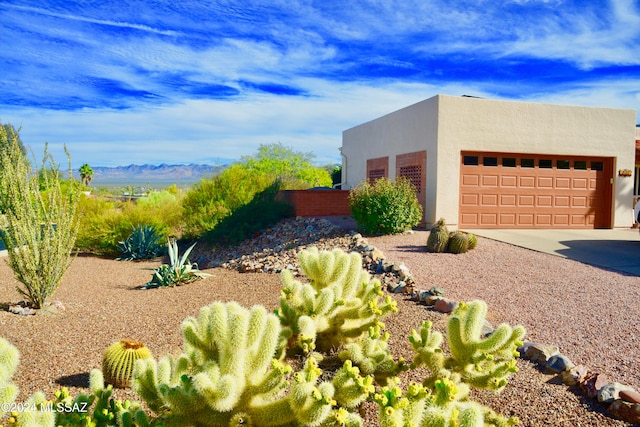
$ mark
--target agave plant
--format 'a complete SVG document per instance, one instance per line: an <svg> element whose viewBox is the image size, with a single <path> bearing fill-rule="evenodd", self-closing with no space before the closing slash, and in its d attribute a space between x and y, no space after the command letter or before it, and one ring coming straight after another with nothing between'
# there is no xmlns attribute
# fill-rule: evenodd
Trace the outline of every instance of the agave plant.
<svg viewBox="0 0 640 427"><path fill-rule="evenodd" d="M170 263L168 264L163 264L158 268L154 270L151 281L144 286L145 289L170 286L176 286L202 278L208 277L211 275L199 271L197 263L191 263L188 258L189 255L195 246L195 243L189 247L180 258L179 251L177 243L175 239L170 239L167 243L167 247Z"/></svg>
<svg viewBox="0 0 640 427"><path fill-rule="evenodd" d="M122 254L117 260L138 260L155 258L163 251L164 245L160 242L161 236L153 226L147 225L139 225L136 227L132 227L132 232L125 241L119 242L118 247Z"/></svg>

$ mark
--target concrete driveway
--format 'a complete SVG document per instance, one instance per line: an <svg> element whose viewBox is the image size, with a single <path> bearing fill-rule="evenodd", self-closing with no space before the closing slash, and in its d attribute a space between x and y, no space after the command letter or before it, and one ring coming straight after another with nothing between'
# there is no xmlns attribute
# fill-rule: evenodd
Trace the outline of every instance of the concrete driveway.
<svg viewBox="0 0 640 427"><path fill-rule="evenodd" d="M563 229L463 229L480 236L508 243L514 245L575 260L581 262L631 275L640 276L640 236L637 229L587 229L583 230L573 229L569 230Z"/></svg>

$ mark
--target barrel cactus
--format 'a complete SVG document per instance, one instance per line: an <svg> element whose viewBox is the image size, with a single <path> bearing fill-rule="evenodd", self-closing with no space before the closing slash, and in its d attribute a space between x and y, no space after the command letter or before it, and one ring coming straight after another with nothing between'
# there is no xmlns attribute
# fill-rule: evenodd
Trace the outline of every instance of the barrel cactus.
<svg viewBox="0 0 640 427"><path fill-rule="evenodd" d="M119 388L126 388L130 386L134 366L136 361L140 359L148 359L153 357L151 351L139 341L124 339L109 346L105 351L103 357L103 373L105 382Z"/></svg>
<svg viewBox="0 0 640 427"><path fill-rule="evenodd" d="M450 234L448 242L447 251L455 254L466 253L469 249L469 239L467 234L459 231L455 231Z"/></svg>
<svg viewBox="0 0 640 427"><path fill-rule="evenodd" d="M467 233L468 240L469 244L469 250L474 249L477 245L478 242L477 237L476 235L471 233Z"/></svg>
<svg viewBox="0 0 640 427"><path fill-rule="evenodd" d="M449 233L447 228L446 223L444 218L440 218L436 223L431 229L427 242L427 249L431 252L435 252L437 253L444 252L447 248L449 237Z"/></svg>

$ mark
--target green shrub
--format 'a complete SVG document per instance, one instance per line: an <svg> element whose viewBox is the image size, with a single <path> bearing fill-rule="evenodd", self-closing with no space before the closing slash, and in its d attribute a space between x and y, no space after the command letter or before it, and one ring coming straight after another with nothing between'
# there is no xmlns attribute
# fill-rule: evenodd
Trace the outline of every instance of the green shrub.
<svg viewBox="0 0 640 427"><path fill-rule="evenodd" d="M215 229L222 220L230 215L239 208L247 204L254 199L255 195L263 191L273 184L275 180L274 176L251 170L239 164L233 164L220 174L212 178L202 180L186 194L182 203L183 211L184 237L189 238L197 238Z"/></svg>
<svg viewBox="0 0 640 427"><path fill-rule="evenodd" d="M67 189L63 190L58 168L52 156L48 153L46 144L40 169L35 170L22 152L17 134L6 127L0 125L0 204L3 208L2 240L8 251L9 264L21 285L16 289L30 304L33 308L40 309L55 292L71 262L70 254L75 243L78 227L76 212L80 192L72 177L70 156L67 151L69 165Z"/></svg>
<svg viewBox="0 0 640 427"><path fill-rule="evenodd" d="M417 199L415 189L407 178L400 177L394 182L386 178L377 179L373 185L365 181L349 192L349 205L353 216L362 232L369 234L392 234L406 231L419 223L422 217L422 207Z"/></svg>
<svg viewBox="0 0 640 427"><path fill-rule="evenodd" d="M119 242L119 248L122 254L117 260L139 260L155 258L162 252L165 246L159 242L162 238L153 226L144 225L140 225L132 228L132 232L125 241Z"/></svg>
<svg viewBox="0 0 640 427"><path fill-rule="evenodd" d="M215 228L202 237L211 244L236 244L252 236L256 233L272 226L284 218L291 215L291 207L288 203L277 199L277 195L280 190L280 183L276 181L264 190L254 195L252 199L244 205L236 209L228 216L221 220Z"/></svg>
<svg viewBox="0 0 640 427"><path fill-rule="evenodd" d="M182 236L182 217L181 196L168 190L150 193L148 197L139 199L135 201L122 201L112 200L99 196L82 196L80 202L80 226L76 245L78 249L85 250L102 254L115 255L120 253L119 244L128 237L132 229L142 225L148 225L154 228L161 238L178 238Z"/></svg>

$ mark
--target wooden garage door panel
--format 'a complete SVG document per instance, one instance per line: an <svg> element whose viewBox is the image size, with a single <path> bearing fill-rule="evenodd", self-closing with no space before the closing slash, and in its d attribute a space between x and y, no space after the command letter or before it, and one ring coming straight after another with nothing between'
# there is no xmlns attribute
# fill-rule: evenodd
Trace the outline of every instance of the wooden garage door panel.
<svg viewBox="0 0 640 427"><path fill-rule="evenodd" d="M459 225L466 227L511 228L608 228L611 224L611 186L609 181L612 171L612 160L605 158L590 158L575 156L551 156L524 154L513 154L464 152L462 156ZM475 157L478 161L464 165L464 159ZM493 159L491 163L483 164L485 158ZM503 158L510 159L503 166ZM593 163L600 166L592 168Z"/></svg>

